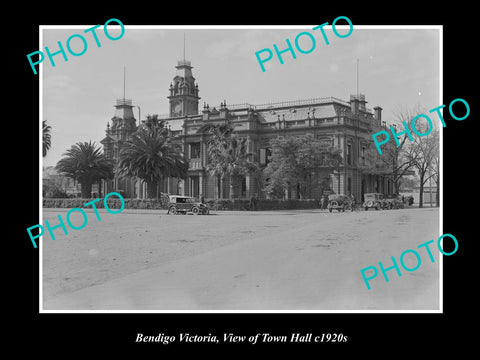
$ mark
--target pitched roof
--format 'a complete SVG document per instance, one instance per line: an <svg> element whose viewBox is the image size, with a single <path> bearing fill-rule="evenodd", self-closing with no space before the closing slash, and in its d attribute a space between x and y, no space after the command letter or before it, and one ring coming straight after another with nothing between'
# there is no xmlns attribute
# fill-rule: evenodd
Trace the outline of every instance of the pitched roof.
<svg viewBox="0 0 480 360"><path fill-rule="evenodd" d="M105 138L100 141L100 143L102 143L115 142L119 140L117 136L116 135L108 134Z"/></svg>

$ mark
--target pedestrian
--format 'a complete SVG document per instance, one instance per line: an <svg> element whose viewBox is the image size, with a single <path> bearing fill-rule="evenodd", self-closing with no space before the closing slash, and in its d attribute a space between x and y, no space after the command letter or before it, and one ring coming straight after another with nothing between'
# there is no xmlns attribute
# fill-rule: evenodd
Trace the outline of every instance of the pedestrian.
<svg viewBox="0 0 480 360"><path fill-rule="evenodd" d="M323 210L327 210L328 199L327 195L324 195L323 198L324 202L323 200Z"/></svg>
<svg viewBox="0 0 480 360"><path fill-rule="evenodd" d="M325 199L323 195L322 194L320 201L320 209L322 210L324 209L324 205Z"/></svg>
<svg viewBox="0 0 480 360"><path fill-rule="evenodd" d="M256 209L257 202L256 197L255 195L252 195L250 199L250 211L255 211Z"/></svg>
<svg viewBox="0 0 480 360"><path fill-rule="evenodd" d="M351 211L354 211L355 203L355 198L351 192L350 196L351 200L350 207L351 207Z"/></svg>

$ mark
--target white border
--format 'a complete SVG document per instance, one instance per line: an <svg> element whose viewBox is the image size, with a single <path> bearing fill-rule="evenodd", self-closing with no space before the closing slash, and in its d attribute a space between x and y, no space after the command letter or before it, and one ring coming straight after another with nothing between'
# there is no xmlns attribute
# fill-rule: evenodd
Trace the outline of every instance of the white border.
<svg viewBox="0 0 480 360"><path fill-rule="evenodd" d="M39 253L39 313L126 313L203 313L277 313L281 314L290 313L300 313L304 314L319 313L425 313L443 314L443 256L439 256L439 310L433 310L47 310L43 309L43 266L43 235L38 243ZM311 28L319 24L314 25L124 25L125 29L173 29L177 30L186 29L300 29ZM443 104L443 25L354 25L354 29L428 29L439 30L439 104ZM39 199L39 224L43 223L42 179L43 167L42 145L43 139L42 132L43 110L43 63L40 63L38 72L39 80L39 117L40 121L39 142L39 172L40 176ZM443 234L443 128L440 128L440 197L439 220L439 236ZM94 25L39 25L39 49L43 49L43 30L52 29L78 29L89 28ZM349 29L350 25L336 25L335 27L341 29ZM324 27L331 30L331 24ZM108 25L115 28L120 25Z"/></svg>

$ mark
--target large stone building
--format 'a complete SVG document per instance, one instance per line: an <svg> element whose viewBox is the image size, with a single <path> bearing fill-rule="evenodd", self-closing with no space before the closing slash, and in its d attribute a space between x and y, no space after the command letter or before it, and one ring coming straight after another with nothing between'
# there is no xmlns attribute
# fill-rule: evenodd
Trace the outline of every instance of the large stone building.
<svg viewBox="0 0 480 360"><path fill-rule="evenodd" d="M164 118L173 141L181 145L190 165L187 178L183 180L170 179L159 185L158 192L203 197L207 199L229 198L229 184L209 175L205 168L208 162L207 149L207 141L210 135L205 131L212 125L229 123L238 135L247 139L248 150L253 154L253 160L264 166L269 162L269 140L278 136L300 136L306 134L311 134L323 142L341 150L344 161L343 165L335 170L326 169L312 177L311 181L322 186L311 186L311 191L307 191L309 198L318 198L323 193L331 191L342 194L353 194L357 201L361 201L364 193L371 192L392 193L393 185L386 171L369 172L367 164L372 133L385 126L382 120L382 108L377 106L373 111L367 108L364 95L352 95L347 102L333 97L257 105L246 104L234 105L227 105L225 101L215 108L203 103L203 109L199 111L199 89L192 72L191 61L181 60L176 67L177 71L169 90L170 113ZM132 102L125 99L117 100L111 126L107 124L106 136L101 142L104 147L105 154L116 161L123 142L127 140L137 128ZM145 186L140 179L117 179L104 183L104 194L114 190L121 191L128 197L145 198ZM240 197L247 198L254 194L262 196L259 180L247 175L241 185ZM286 198L299 198L299 190L294 187L285 193Z"/></svg>

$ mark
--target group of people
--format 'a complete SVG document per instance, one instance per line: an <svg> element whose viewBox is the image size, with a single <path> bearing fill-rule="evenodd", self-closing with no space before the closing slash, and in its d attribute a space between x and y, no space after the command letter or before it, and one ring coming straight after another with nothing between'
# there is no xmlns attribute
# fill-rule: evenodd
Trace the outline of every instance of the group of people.
<svg viewBox="0 0 480 360"><path fill-rule="evenodd" d="M401 199L404 204L406 204L408 203L409 207L410 206L414 203L414 199L412 195L405 197L403 194Z"/></svg>

